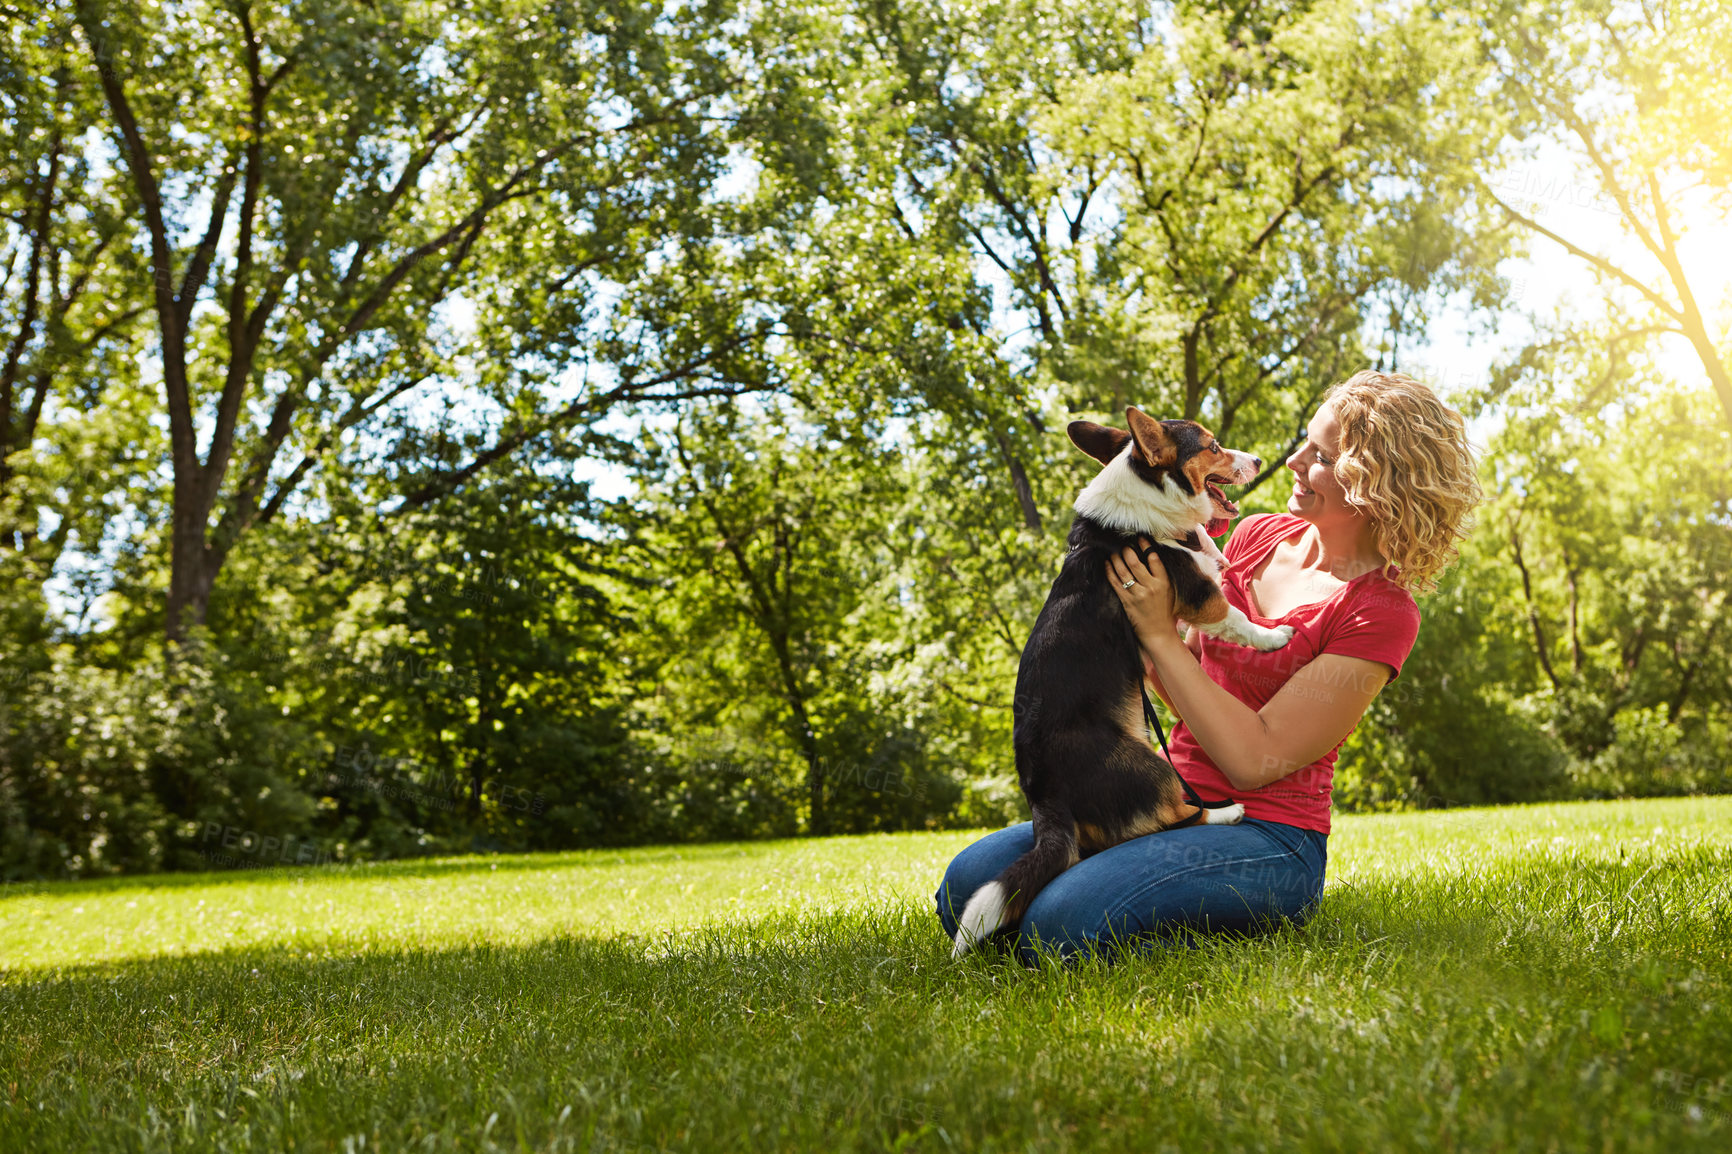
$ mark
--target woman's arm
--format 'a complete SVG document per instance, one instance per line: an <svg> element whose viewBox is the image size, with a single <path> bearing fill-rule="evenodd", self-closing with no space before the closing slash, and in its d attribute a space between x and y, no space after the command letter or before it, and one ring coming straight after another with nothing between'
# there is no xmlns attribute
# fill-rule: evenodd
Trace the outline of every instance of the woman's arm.
<svg viewBox="0 0 1732 1154"><path fill-rule="evenodd" d="M1376 661L1325 653L1297 671L1261 710L1253 710L1204 674L1195 655L1172 629L1171 596L1164 571L1150 572L1129 549L1113 561L1114 585L1125 605L1145 658L1158 675L1162 696L1185 721L1192 734L1236 789L1253 791L1316 761L1351 731L1389 677L1390 668ZM1132 589L1121 588L1124 580L1136 580Z"/></svg>
<svg viewBox="0 0 1732 1154"><path fill-rule="evenodd" d="M1177 711L1160 678L1158 669L1145 653L1143 662L1145 678L1163 703L1177 715ZM1200 632L1193 627L1183 636L1182 640L1187 649L1196 657L1201 657Z"/></svg>
<svg viewBox="0 0 1732 1154"><path fill-rule="evenodd" d="M1177 711L1160 678L1158 670L1145 651L1143 658L1145 680L1158 698L1182 721L1183 717Z"/></svg>
<svg viewBox="0 0 1732 1154"><path fill-rule="evenodd" d="M1297 671L1261 710L1253 710L1209 678L1186 647L1175 639L1153 638L1145 653L1158 668L1175 712L1185 719L1188 729L1236 789L1255 790L1309 765L1328 752L1353 729L1390 675L1386 665L1360 658L1324 653Z"/></svg>

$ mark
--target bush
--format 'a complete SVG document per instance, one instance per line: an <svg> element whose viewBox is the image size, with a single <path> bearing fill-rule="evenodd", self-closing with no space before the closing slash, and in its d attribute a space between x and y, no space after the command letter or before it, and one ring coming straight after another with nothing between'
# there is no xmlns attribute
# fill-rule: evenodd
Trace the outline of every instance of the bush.
<svg viewBox="0 0 1732 1154"><path fill-rule="evenodd" d="M1614 740L1591 759L1577 761L1571 768L1571 777L1579 796L1600 798L1676 795L1727 790L1729 785L1725 752L1728 733L1717 717L1704 724L1692 735L1669 721L1664 708L1624 710L1613 719Z"/></svg>
<svg viewBox="0 0 1732 1154"><path fill-rule="evenodd" d="M231 830L253 834L252 847L263 837L307 837L317 808L292 767L308 744L298 729L249 692L250 683L217 677L196 658L196 650L170 665L157 658L124 673L81 663L68 646L60 648L49 665L9 691L5 713L4 766L0 787L6 834L0 865L8 877L55 875L88 876L169 868L211 868Z"/></svg>

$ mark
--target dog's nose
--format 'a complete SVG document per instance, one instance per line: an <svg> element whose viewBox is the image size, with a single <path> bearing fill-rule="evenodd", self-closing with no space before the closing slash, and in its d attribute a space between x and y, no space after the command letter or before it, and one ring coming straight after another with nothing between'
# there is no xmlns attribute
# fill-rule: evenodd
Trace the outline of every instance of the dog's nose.
<svg viewBox="0 0 1732 1154"><path fill-rule="evenodd" d="M1252 457L1252 468L1256 471L1261 472L1264 461L1259 457Z"/></svg>

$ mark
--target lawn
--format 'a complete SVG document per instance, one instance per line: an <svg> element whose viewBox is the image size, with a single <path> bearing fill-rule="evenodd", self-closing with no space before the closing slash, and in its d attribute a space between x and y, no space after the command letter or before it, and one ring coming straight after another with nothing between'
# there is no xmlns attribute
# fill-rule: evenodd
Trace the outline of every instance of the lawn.
<svg viewBox="0 0 1732 1154"><path fill-rule="evenodd" d="M0 888L0 1151L64 1150L1151 1150L1729 1150L1732 1140L1732 798L1464 810L1342 819L1330 841L1329 890L1306 926L1131 961L1033 970L987 956L951 963L930 899L944 861L975 834L915 834L449 860L290 872L243 871Z"/></svg>

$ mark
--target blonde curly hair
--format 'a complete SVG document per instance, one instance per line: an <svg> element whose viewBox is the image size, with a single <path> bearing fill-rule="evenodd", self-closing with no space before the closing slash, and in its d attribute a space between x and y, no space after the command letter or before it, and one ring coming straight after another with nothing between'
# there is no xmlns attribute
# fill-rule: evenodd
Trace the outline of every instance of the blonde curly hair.
<svg viewBox="0 0 1732 1154"><path fill-rule="evenodd" d="M1331 406L1340 426L1340 451L1333 469L1351 504L1366 511L1374 523L1378 550L1399 573L1385 573L1408 591L1422 593L1435 589L1437 576L1452 563L1471 525L1470 513L1483 497L1462 415L1442 402L1427 385L1403 374L1364 370L1329 389L1322 402Z"/></svg>

